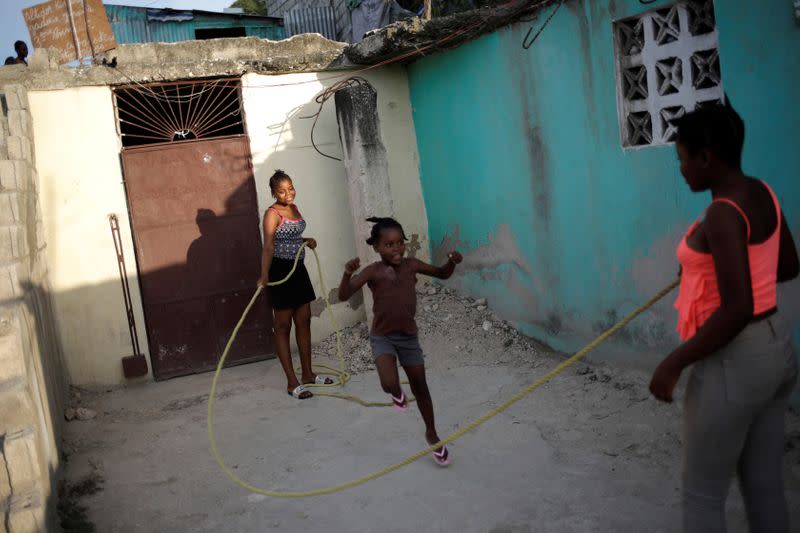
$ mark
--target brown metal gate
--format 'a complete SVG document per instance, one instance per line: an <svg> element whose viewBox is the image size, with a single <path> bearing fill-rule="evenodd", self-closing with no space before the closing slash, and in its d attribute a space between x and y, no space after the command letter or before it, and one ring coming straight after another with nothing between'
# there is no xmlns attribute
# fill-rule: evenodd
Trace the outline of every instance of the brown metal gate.
<svg viewBox="0 0 800 533"><path fill-rule="evenodd" d="M216 365L232 330L253 293L260 269L261 239L255 186L247 136L238 136L146 146L123 149L122 156L136 251L154 378L161 379L210 370ZM228 359L231 365L263 359L274 353L271 341L272 318L266 295L262 295L240 331Z"/></svg>

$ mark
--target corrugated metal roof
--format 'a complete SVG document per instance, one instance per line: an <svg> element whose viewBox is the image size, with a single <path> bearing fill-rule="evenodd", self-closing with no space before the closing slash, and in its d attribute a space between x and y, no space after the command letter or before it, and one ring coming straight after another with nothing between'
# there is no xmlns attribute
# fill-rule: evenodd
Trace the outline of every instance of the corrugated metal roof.
<svg viewBox="0 0 800 533"><path fill-rule="evenodd" d="M338 41L345 42L352 42L352 37L351 12L347 5L354 0L265 0L268 12L271 16L284 17L287 12L297 8L301 9L313 7L333 7L334 11L334 22Z"/></svg>
<svg viewBox="0 0 800 533"><path fill-rule="evenodd" d="M199 28L225 28L244 27L247 35L278 40L284 38L285 34L280 18L211 12L195 10L156 10L148 8L118 5L104 5L116 40L120 44L155 42L173 42L195 40L195 30Z"/></svg>
<svg viewBox="0 0 800 533"><path fill-rule="evenodd" d="M151 41L149 31L146 14L146 10L133 8L128 6L109 5L105 5L106 12L116 40L120 44L125 44Z"/></svg>
<svg viewBox="0 0 800 533"><path fill-rule="evenodd" d="M305 33L318 33L331 40L337 40L334 7L319 7L317 8L296 8L286 12L284 15L284 20L286 35L290 36Z"/></svg>

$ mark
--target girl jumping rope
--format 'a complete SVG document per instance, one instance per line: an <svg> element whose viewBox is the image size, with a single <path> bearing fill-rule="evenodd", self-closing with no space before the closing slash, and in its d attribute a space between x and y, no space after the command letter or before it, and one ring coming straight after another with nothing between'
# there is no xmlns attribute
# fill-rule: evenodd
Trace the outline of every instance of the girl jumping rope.
<svg viewBox="0 0 800 533"><path fill-rule="evenodd" d="M433 406L426 379L423 353L419 343L415 319L416 307L416 275L421 274L447 280L463 257L456 250L448 253L448 262L439 268L413 258L404 258L406 237L401 225L393 218L368 218L373 224L370 238L366 240L380 256L381 260L365 267L356 277L352 276L361 264L357 257L347 262L339 288L338 296L341 301L346 301L366 283L373 293L373 322L370 334L373 356L383 390L391 396L396 410L403 412L408 411L408 401L400 385L397 362L403 367L426 427L426 441L431 445L441 441L435 428ZM451 461L448 447L444 446L434 451L433 456L438 465L445 466Z"/></svg>

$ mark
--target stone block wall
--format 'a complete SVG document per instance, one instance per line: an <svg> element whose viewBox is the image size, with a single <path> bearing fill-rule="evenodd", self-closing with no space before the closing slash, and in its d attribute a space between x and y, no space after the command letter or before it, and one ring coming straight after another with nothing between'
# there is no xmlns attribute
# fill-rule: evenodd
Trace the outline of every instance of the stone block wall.
<svg viewBox="0 0 800 533"><path fill-rule="evenodd" d="M67 386L51 310L46 267L42 252L45 246L37 197L37 182L31 120L25 87L19 84L0 85L0 265L0 533L23 533L56 530L56 486L59 462L60 427Z"/></svg>

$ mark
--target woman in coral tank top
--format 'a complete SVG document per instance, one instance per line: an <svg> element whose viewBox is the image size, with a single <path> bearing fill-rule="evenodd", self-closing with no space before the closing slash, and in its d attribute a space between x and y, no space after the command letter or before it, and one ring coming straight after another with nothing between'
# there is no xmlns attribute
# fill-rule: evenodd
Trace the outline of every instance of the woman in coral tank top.
<svg viewBox="0 0 800 533"><path fill-rule="evenodd" d="M782 472L785 411L797 378L797 358L791 344L790 329L777 310L776 284L798 277L798 257L791 233L774 192L764 181L745 175L740 167L745 125L737 113L729 106L699 109L677 120L677 150L682 174L693 193L711 191L712 202L690 228L676 250L681 267L680 293L675 305L678 311L678 332L683 343L658 365L649 388L657 399L670 403L674 388L683 370L691 366L684 407L683 531L709 533L725 531L725 502L733 476L738 475L751 532L789 532L789 527Z"/></svg>

